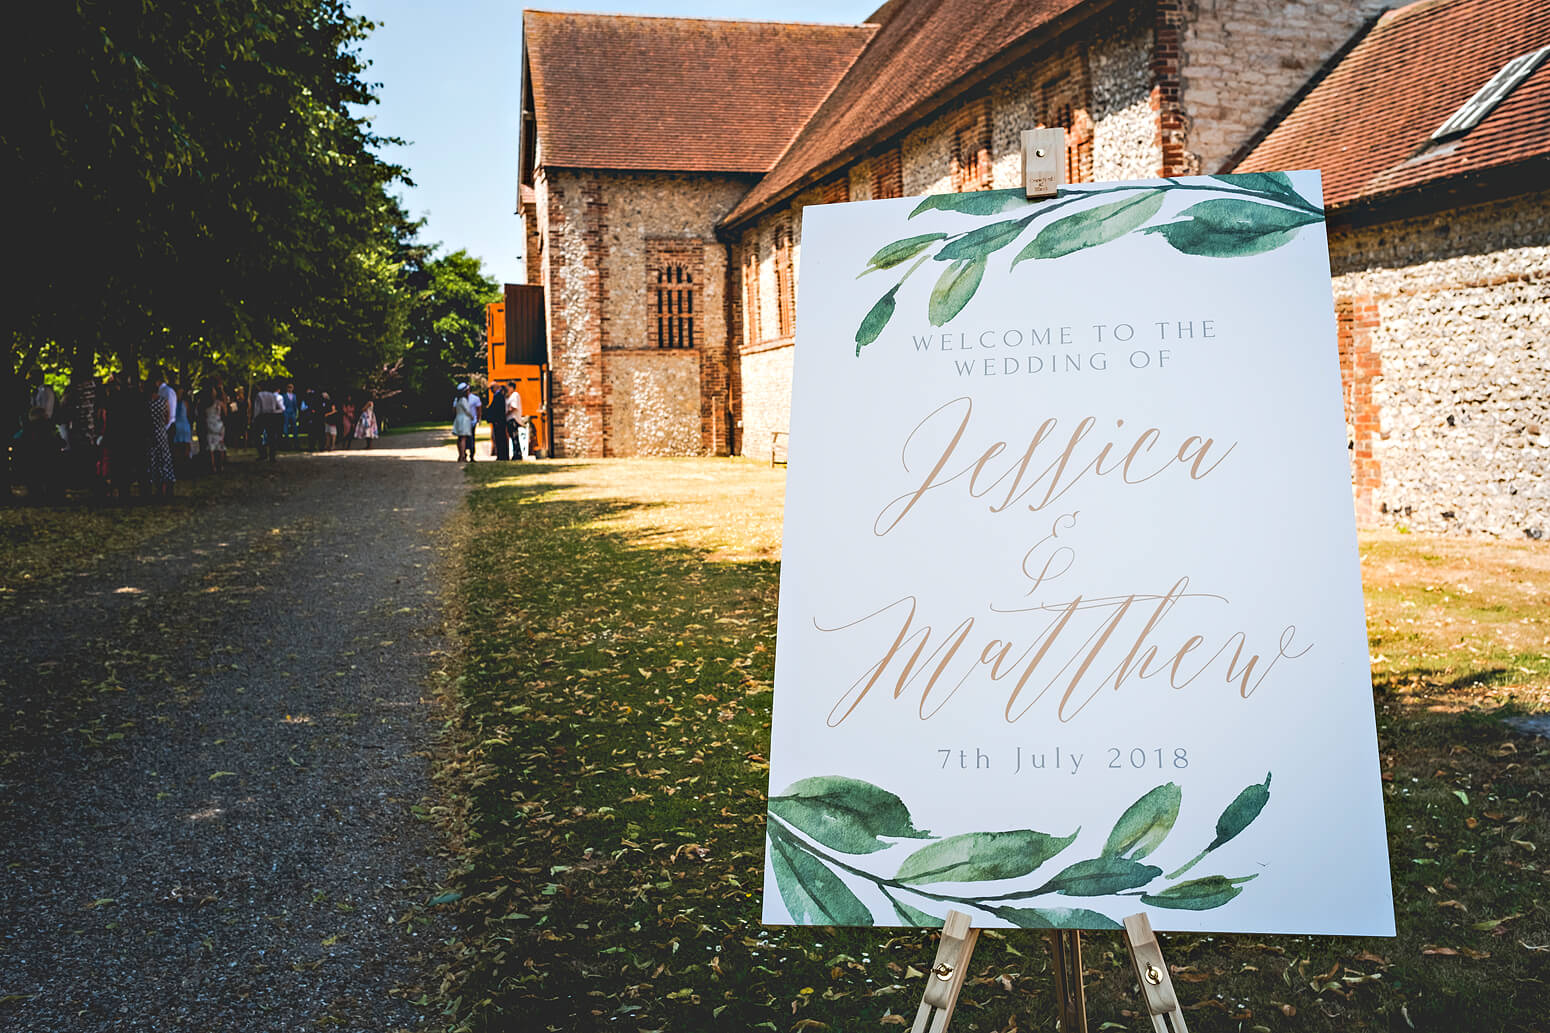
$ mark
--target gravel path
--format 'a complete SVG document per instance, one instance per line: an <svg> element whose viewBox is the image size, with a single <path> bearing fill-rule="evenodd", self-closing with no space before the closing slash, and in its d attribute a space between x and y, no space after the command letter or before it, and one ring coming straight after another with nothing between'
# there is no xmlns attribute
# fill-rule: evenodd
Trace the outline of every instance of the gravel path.
<svg viewBox="0 0 1550 1033"><path fill-rule="evenodd" d="M184 530L55 589L16 601L0 621L0 1030L389 1030L422 1028L435 1013L411 1002L434 988L435 942L452 934L449 920L426 907L445 871L430 825L418 818L429 792L426 754L434 729L423 687L440 654L440 529L459 503L463 478L440 434L384 437L375 451L282 457L277 465L242 469L248 496L202 507Z"/></svg>

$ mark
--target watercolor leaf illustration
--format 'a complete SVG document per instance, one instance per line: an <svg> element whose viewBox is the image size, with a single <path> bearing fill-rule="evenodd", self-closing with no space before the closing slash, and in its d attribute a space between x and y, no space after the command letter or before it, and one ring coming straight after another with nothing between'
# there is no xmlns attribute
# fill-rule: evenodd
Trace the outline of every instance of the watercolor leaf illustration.
<svg viewBox="0 0 1550 1033"><path fill-rule="evenodd" d="M1320 220L1322 215L1232 198L1217 198L1193 205L1179 214L1186 219L1146 228L1143 232L1160 234L1177 250L1187 254L1217 258L1255 255L1279 248L1290 241L1301 227Z"/></svg>
<svg viewBox="0 0 1550 1033"><path fill-rule="evenodd" d="M1167 194L1161 189L1142 192L1135 196L1081 211L1045 226L1013 260L1012 269L1026 259L1052 259L1116 240L1143 225L1159 211Z"/></svg>
<svg viewBox="0 0 1550 1033"><path fill-rule="evenodd" d="M840 878L818 858L800 848L789 834L777 828L771 832L772 851L771 858L778 887L794 919L805 924L838 925L870 925L871 913Z"/></svg>
<svg viewBox="0 0 1550 1033"><path fill-rule="evenodd" d="M1168 879L1174 879L1186 872L1211 852L1237 836L1259 815L1268 802L1271 774L1267 773L1264 783L1251 785L1240 792L1224 811L1216 823L1215 837L1208 846L1186 864L1168 875Z"/></svg>
<svg viewBox="0 0 1550 1033"><path fill-rule="evenodd" d="M983 279L989 258L983 257L978 259L954 262L943 272L931 294L928 309L928 317L933 326L941 326L957 315L973 297Z"/></svg>
<svg viewBox="0 0 1550 1033"><path fill-rule="evenodd" d="M1131 805L1119 819L1104 846L1100 856L1121 857L1128 855L1133 861L1145 857L1164 841L1176 821L1182 797L1182 791L1176 783L1170 782L1155 788Z"/></svg>
<svg viewBox="0 0 1550 1033"><path fill-rule="evenodd" d="M879 837L918 839L929 838L931 833L915 829L907 808L899 797L867 781L839 776L819 776L799 781L769 801L768 810L824 846L850 854L871 853L891 846Z"/></svg>
<svg viewBox="0 0 1550 1033"><path fill-rule="evenodd" d="M1001 916L1020 928L1035 929L1072 929L1117 931L1124 927L1121 923L1100 912L1078 908L1050 908L1038 909L1009 907L1000 909Z"/></svg>
<svg viewBox="0 0 1550 1033"><path fill-rule="evenodd" d="M1118 929L1113 918L1093 908L1037 907L1038 897L1139 897L1144 904L1166 909L1203 911L1219 907L1235 899L1255 876L1232 877L1216 875L1176 883L1177 876L1249 828L1269 803L1270 775L1244 789L1222 810L1210 845L1181 869L1163 878L1163 868L1140 860L1165 846L1182 807L1183 791L1174 781L1158 785L1129 805L1114 824L1098 856L1068 864L1041 880L1037 874L1079 839L1081 828L1063 837L1027 829L959 833L939 838L916 828L907 806L898 795L864 780L841 776L818 776L800 780L770 799L767 831L776 886L793 919L801 924L872 925L872 909L854 892L857 881L870 884L887 901L892 919L917 928L941 926L940 905L968 906L1018 928ZM907 854L892 875L866 867L864 857L911 839L930 841ZM947 892L937 886L987 883L979 892ZM1159 877L1172 884L1156 887Z"/></svg>
<svg viewBox="0 0 1550 1033"><path fill-rule="evenodd" d="M1255 879L1256 874L1244 877L1232 879L1221 876L1211 876L1176 884L1156 894L1142 894L1140 900L1145 904L1158 907L1187 910L1207 910L1221 906L1242 893L1242 884Z"/></svg>
<svg viewBox="0 0 1550 1033"><path fill-rule="evenodd" d="M899 288L927 261L947 263L929 294L927 317L932 326L942 326L965 310L984 281L992 258L1038 228L1007 265L1009 273L1025 262L1056 260L1137 234L1149 235L1184 255L1218 259L1246 257L1272 251L1291 242L1302 228L1323 220L1322 206L1302 196L1285 172L1216 175L1186 182L1177 179L1085 189L1062 188L1053 201L1033 203L1018 189L932 195L922 199L910 213L909 219L934 211L984 219L1016 212L1012 217L976 225L957 233L936 232L913 235L888 243L873 254L857 277L910 264L893 287L873 304L860 323L855 336L856 354L878 339L897 313ZM1191 191L1214 195L1156 222L1169 194ZM1067 208L1075 209L1049 221L1044 220Z"/></svg>
<svg viewBox="0 0 1550 1033"><path fill-rule="evenodd" d="M1029 206L1030 202L1024 190L1014 189L931 195L924 198L909 215L911 219L927 211L940 210L979 216L993 215Z"/></svg>
<svg viewBox="0 0 1550 1033"><path fill-rule="evenodd" d="M973 833L952 836L921 848L904 860L896 876L899 881L917 884L988 881L1017 878L1031 873L1074 841L1078 832L1062 839L1031 830Z"/></svg>

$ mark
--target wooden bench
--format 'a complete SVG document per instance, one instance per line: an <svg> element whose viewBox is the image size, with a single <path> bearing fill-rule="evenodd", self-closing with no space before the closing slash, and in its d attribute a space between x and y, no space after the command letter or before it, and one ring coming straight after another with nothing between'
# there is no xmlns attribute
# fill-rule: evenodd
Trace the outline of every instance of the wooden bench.
<svg viewBox="0 0 1550 1033"><path fill-rule="evenodd" d="M789 433L784 431L773 431L771 437L771 445L770 449L771 459L771 466L787 464L787 449Z"/></svg>

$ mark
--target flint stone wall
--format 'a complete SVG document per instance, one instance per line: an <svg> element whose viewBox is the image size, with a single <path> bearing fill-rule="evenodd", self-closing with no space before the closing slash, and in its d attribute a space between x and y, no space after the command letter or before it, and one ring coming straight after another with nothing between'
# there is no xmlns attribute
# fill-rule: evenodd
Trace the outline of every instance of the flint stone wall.
<svg viewBox="0 0 1550 1033"><path fill-rule="evenodd" d="M1364 523L1435 532L1476 532L1512 538L1550 534L1550 191L1357 229L1332 228L1330 241L1336 304L1367 309L1369 326L1357 329L1369 341L1372 359L1348 374L1348 407L1354 451L1371 450L1370 477L1357 470L1357 504Z"/></svg>

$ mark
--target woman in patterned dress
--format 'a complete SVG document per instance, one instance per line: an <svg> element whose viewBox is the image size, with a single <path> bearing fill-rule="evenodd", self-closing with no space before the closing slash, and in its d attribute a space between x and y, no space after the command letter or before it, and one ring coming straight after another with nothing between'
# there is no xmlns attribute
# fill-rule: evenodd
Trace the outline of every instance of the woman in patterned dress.
<svg viewBox="0 0 1550 1033"><path fill-rule="evenodd" d="M375 440L378 436L379 430L373 402L368 400L364 404L358 416L354 434L357 439L364 439L367 449L372 448Z"/></svg>
<svg viewBox="0 0 1550 1033"><path fill-rule="evenodd" d="M147 458L147 482L151 492L157 495L171 497L176 479L172 453L166 428L168 420L168 403L165 397L152 388L149 398L148 412L149 428Z"/></svg>

